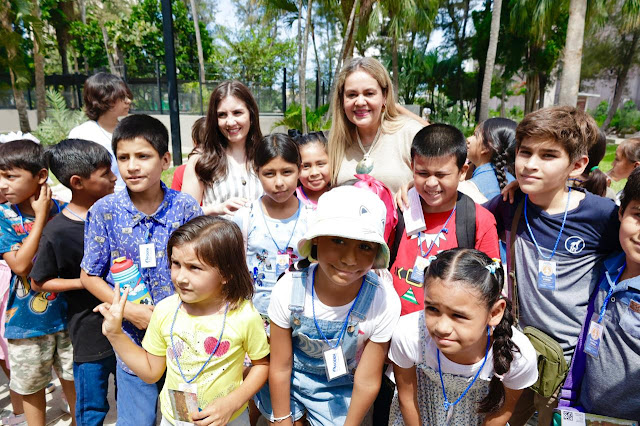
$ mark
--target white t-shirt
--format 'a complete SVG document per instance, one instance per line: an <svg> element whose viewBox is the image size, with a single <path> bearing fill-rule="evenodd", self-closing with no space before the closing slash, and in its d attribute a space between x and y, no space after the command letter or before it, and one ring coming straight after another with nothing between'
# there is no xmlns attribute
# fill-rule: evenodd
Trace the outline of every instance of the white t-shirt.
<svg viewBox="0 0 640 426"><path fill-rule="evenodd" d="M370 340L377 343L389 342L392 335L400 314L400 301L391 284L382 284L376 292L373 301L366 315L366 320L359 323L357 352L360 353L366 341ZM285 274L276 284L272 291L268 313L270 320L281 328L290 329L290 318L291 312L289 308L291 301L292 286L293 282L292 274ZM315 313L317 319L332 321L344 321L353 302L337 307L328 307L315 295ZM313 264L308 270L303 316L313 318L311 294L312 277L317 264Z"/></svg>
<svg viewBox="0 0 640 426"><path fill-rule="evenodd" d="M427 334L426 348L425 352L427 359L423 359L423 352L420 337L420 321L425 320L421 310L401 317L398 322L393 335L389 352L389 359L401 368L409 368L424 363L436 370L438 369L437 352L437 346ZM538 377L537 362L537 356L535 350L525 335L512 326L513 334L512 340L519 349L515 354L509 370L503 377L503 385L510 389L524 389L535 383ZM482 360L472 365L463 365L452 362L442 354L440 356L442 372L467 377L473 377L482 364ZM493 346L489 351L485 365L479 376L480 379L489 380L494 376Z"/></svg>
<svg viewBox="0 0 640 426"><path fill-rule="evenodd" d="M117 178L115 189L116 192L125 188L126 186L120 175L116 159L112 150L112 134L100 127L96 121L89 120L74 128L70 132L68 137L70 138L87 140L95 142L101 145L107 149L111 155L112 159L111 169Z"/></svg>

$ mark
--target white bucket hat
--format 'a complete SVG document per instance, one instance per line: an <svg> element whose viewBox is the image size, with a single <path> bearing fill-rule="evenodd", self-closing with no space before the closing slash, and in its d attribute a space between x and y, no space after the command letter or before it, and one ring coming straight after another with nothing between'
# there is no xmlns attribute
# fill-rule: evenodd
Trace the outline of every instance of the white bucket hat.
<svg viewBox="0 0 640 426"><path fill-rule="evenodd" d="M344 186L332 189L324 194L319 198L315 215L305 235L298 243L298 250L301 256L314 261L311 256L312 239L321 236L333 236L376 243L380 246L373 265L374 269L388 268L390 253L384 238L385 220L387 214L386 207L380 198L369 190L352 186Z"/></svg>

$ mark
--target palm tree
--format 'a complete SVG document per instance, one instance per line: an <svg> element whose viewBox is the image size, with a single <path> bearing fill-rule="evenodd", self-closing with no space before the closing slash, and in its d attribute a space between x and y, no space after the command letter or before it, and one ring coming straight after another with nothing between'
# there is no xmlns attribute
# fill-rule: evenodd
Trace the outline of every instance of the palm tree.
<svg viewBox="0 0 640 426"><path fill-rule="evenodd" d="M37 118L37 123L40 124L46 117L46 95L45 86L44 63L44 57L40 50L43 45L41 14L39 2L38 0L32 0L32 14L33 18L31 23L33 44L34 67L36 100Z"/></svg>
<svg viewBox="0 0 640 426"><path fill-rule="evenodd" d="M194 25L196 39L198 56L199 66L199 77L200 83L204 84L205 80L204 56L203 51L199 24L198 10L196 0L190 0L191 9Z"/></svg>
<svg viewBox="0 0 640 426"><path fill-rule="evenodd" d="M29 74L25 66L24 55L20 47L21 37L19 33L15 31L11 21L17 22L16 16L26 17L30 15L30 3L26 0L16 0L12 2L11 0L0 1L0 46L4 47L6 54L6 62L8 66L11 84L15 102L18 113L21 132L26 133L31 131L27 110L27 106L22 87L29 82Z"/></svg>
<svg viewBox="0 0 640 426"><path fill-rule="evenodd" d="M494 0L493 5L489 43L487 53L485 69L483 79L480 106L479 121L485 121L488 117L491 85L496 54L497 50L500 22L502 4L502 0Z"/></svg>
<svg viewBox="0 0 640 426"><path fill-rule="evenodd" d="M563 69L560 84L561 89L559 99L559 105L565 105L576 106L580 80L580 72L582 60L582 53L587 6L587 0L570 0L569 13L569 17L566 41L564 49L564 58Z"/></svg>

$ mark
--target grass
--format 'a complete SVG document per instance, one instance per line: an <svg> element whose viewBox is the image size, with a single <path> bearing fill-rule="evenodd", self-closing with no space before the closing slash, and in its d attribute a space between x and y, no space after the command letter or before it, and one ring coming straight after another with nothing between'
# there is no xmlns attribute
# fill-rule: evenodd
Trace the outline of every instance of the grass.
<svg viewBox="0 0 640 426"><path fill-rule="evenodd" d="M606 148L606 152L604 157L602 161L600 162L599 167L602 171L606 173L612 168L612 164L614 160L616 151L617 145L613 144L608 144ZM612 181L611 187L616 193L623 189L626 182L626 178L617 182Z"/></svg>
<svg viewBox="0 0 640 426"><path fill-rule="evenodd" d="M162 172L161 180L166 184L165 185L170 188L172 183L173 175L177 166L174 166Z"/></svg>

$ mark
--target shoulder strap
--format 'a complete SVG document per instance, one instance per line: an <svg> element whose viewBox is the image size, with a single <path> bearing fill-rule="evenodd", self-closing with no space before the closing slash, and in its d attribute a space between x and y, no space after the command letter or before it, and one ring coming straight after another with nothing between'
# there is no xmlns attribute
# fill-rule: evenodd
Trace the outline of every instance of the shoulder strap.
<svg viewBox="0 0 640 426"><path fill-rule="evenodd" d="M459 191L456 206L456 234L458 245L458 247L471 249L475 248L476 226L476 210L474 201L468 196Z"/></svg>
<svg viewBox="0 0 640 426"><path fill-rule="evenodd" d="M519 305L517 289L516 274L515 269L516 265L515 256L515 245L517 234L518 225L522 215L526 198L523 198L518 204L513 216L509 238L509 275L511 279L512 290L511 294L514 323L518 327L519 319Z"/></svg>
<svg viewBox="0 0 640 426"><path fill-rule="evenodd" d="M571 362L567 376L560 390L558 407L572 407L577 403L582 380L586 366L586 354L584 351L584 345L588 331L591 319L595 310L595 300L600 289L600 285L597 285L589 301L587 312Z"/></svg>
<svg viewBox="0 0 640 426"><path fill-rule="evenodd" d="M373 302L375 295L375 293L378 289L380 285L380 278L372 271L368 271L364 278L363 283L362 293L356 302L351 313L352 319L349 321L358 322L362 322L366 320L366 315Z"/></svg>
<svg viewBox="0 0 640 426"><path fill-rule="evenodd" d="M295 271L291 273L292 279L292 288L290 300L289 309L293 314L302 314L304 307L307 279L307 268L299 271Z"/></svg>
<svg viewBox="0 0 640 426"><path fill-rule="evenodd" d="M400 243L402 239L405 229L405 225L403 213L399 208L397 208L398 220L395 230L394 237L392 245L390 249L390 253L389 270L394 263L397 256L398 251Z"/></svg>

